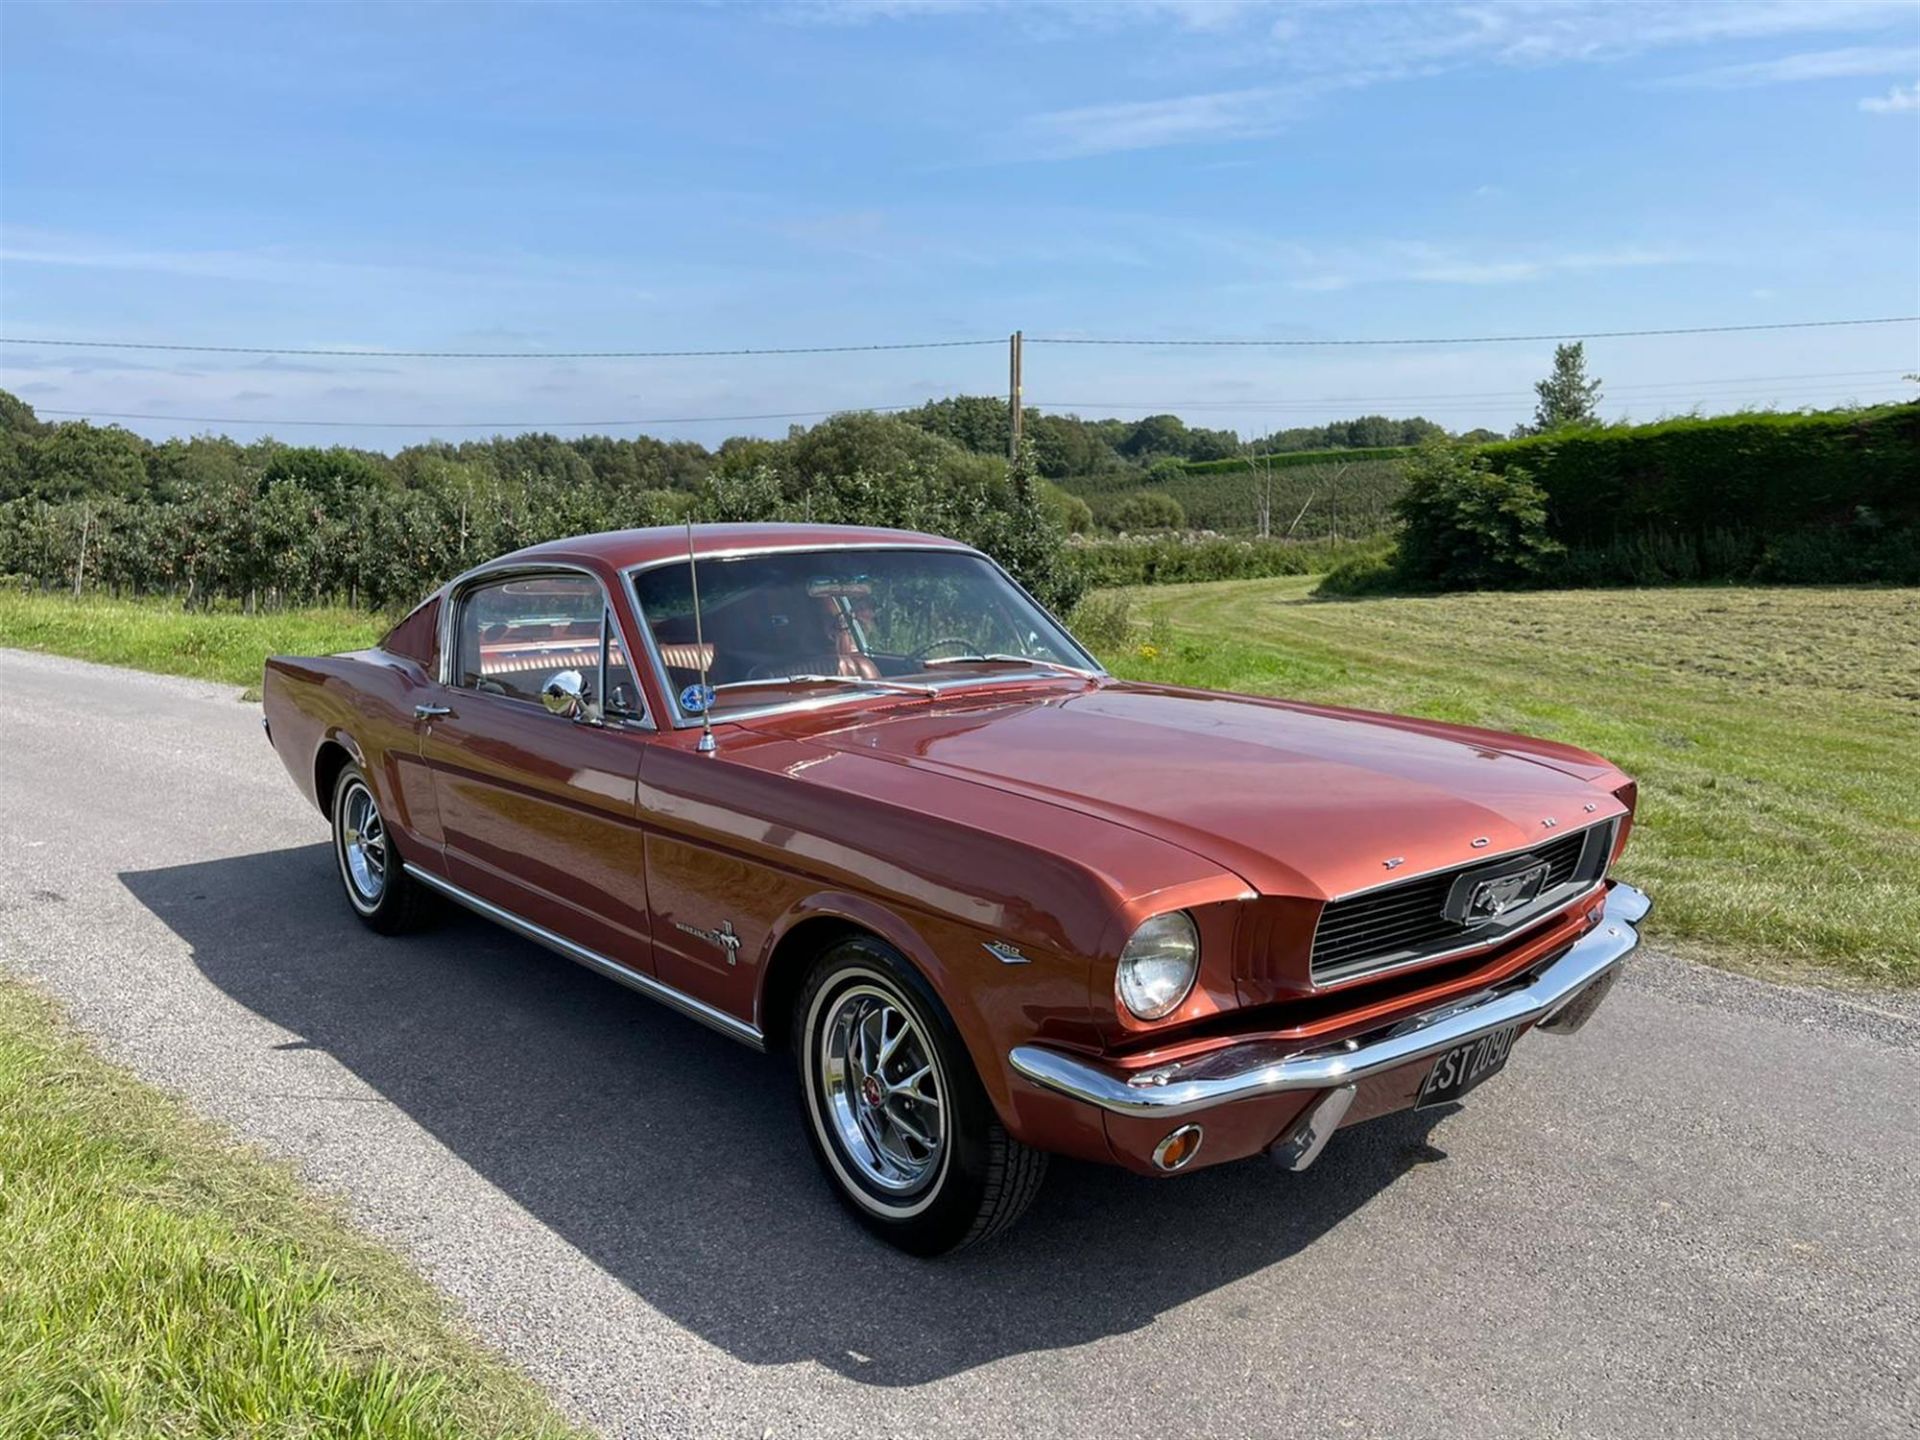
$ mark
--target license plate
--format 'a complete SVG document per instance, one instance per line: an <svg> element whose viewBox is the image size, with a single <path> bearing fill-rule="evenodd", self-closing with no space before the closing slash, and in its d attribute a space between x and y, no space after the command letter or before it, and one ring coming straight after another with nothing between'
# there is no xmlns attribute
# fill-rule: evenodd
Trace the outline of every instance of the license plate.
<svg viewBox="0 0 1920 1440"><path fill-rule="evenodd" d="M1463 1043L1437 1057L1422 1086L1415 1104L1416 1109L1455 1101L1500 1071L1508 1060L1519 1025L1510 1025Z"/></svg>

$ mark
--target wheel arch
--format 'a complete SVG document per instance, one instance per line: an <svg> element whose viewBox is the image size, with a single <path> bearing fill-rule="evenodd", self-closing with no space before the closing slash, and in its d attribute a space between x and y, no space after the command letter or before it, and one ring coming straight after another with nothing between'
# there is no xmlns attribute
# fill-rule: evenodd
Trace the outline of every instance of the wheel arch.
<svg viewBox="0 0 1920 1440"><path fill-rule="evenodd" d="M349 733L335 729L329 731L316 750L313 767L315 801L323 814L331 814L334 789L341 771L349 763L357 765L366 773L367 767L362 749Z"/></svg>
<svg viewBox="0 0 1920 1440"><path fill-rule="evenodd" d="M771 930L755 1005L755 1019L768 1051L784 1051L789 1047L792 1013L812 962L831 945L847 938L868 937L881 940L900 953L951 1013L940 982L942 969L930 946L907 921L894 912L866 898L847 894L827 894L812 897L791 909Z"/></svg>

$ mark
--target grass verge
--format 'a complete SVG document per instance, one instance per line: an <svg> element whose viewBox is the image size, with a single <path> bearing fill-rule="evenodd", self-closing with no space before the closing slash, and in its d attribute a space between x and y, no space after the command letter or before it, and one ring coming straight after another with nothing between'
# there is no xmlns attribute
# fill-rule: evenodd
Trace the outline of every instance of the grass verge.
<svg viewBox="0 0 1920 1440"><path fill-rule="evenodd" d="M391 1253L353 1233L330 1209L304 1193L291 1176L90 1051L43 996L19 982L0 979L0 1435L28 1437L352 1437L356 1440L436 1440L441 1437L574 1435L528 1381L462 1334L430 1287Z"/></svg>
<svg viewBox="0 0 1920 1440"><path fill-rule="evenodd" d="M1650 925L1662 941L1735 969L1914 986L1920 977L1920 589L1699 587L1633 591L1577 591L1332 601L1310 599L1310 577L1130 590L1126 639L1101 646L1114 672L1135 678L1393 711L1561 739L1603 753L1640 780L1640 823L1621 872L1657 899Z"/></svg>
<svg viewBox="0 0 1920 1440"><path fill-rule="evenodd" d="M0 646L49 652L115 665L223 682L246 687L249 698L257 698L264 658L272 653L323 654L365 646L376 640L386 627L381 619L348 609L307 609L248 615L236 610L186 611L176 602L63 596L0 589Z"/></svg>

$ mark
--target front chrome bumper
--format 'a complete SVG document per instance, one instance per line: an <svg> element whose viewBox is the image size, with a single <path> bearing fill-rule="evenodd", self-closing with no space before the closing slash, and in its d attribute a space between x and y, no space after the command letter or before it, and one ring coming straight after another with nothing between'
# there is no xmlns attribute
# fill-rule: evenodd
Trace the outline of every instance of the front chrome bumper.
<svg viewBox="0 0 1920 1440"><path fill-rule="evenodd" d="M1008 1056L1015 1071L1034 1083L1122 1116L1176 1118L1240 1100L1288 1092L1343 1090L1369 1078L1436 1054L1510 1024L1523 1023L1566 1033L1584 1024L1640 938L1635 927L1652 906L1647 896L1633 887L1615 883L1609 892L1602 921L1525 984L1461 999L1338 1046L1298 1051L1276 1041L1251 1041L1225 1047L1190 1060L1130 1073L1038 1044L1015 1047Z"/></svg>

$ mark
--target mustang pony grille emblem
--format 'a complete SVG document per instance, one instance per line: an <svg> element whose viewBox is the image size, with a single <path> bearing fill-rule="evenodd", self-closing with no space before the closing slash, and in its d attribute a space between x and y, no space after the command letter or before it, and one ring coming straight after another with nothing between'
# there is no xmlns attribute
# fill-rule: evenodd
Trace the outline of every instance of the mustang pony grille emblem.
<svg viewBox="0 0 1920 1440"><path fill-rule="evenodd" d="M676 929L721 948L725 952L729 966L737 964L741 941L733 928L730 920L723 920L718 929L704 929L679 921L673 922Z"/></svg>
<svg viewBox="0 0 1920 1440"><path fill-rule="evenodd" d="M1524 906L1541 895L1550 874L1550 863L1529 855L1462 875L1453 884L1444 909L1447 918L1466 928L1475 928L1494 922L1508 912Z"/></svg>

